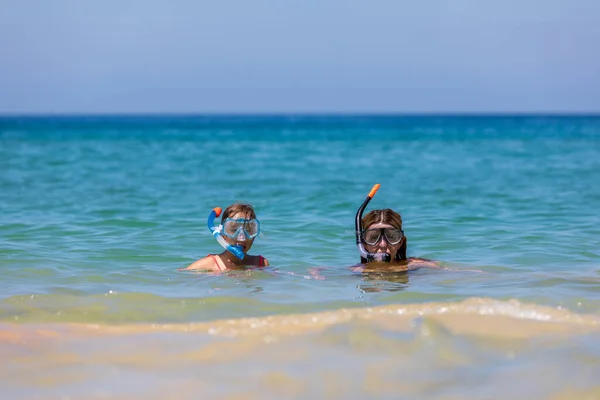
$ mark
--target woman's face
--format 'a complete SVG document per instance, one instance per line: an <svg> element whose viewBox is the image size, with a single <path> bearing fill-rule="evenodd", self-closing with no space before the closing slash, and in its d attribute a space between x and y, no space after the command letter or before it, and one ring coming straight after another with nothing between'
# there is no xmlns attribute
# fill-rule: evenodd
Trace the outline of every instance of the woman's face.
<svg viewBox="0 0 600 400"><path fill-rule="evenodd" d="M389 243L387 238L385 234L380 232L380 236L376 243L372 244L364 243L365 250L368 252L379 253L389 253L393 261L395 259L398 252L402 246L405 240L404 235L398 243L394 244ZM394 230L398 229L389 224L380 222L371 225L365 230L376 229L389 228Z"/></svg>
<svg viewBox="0 0 600 400"><path fill-rule="evenodd" d="M246 254L250 249L254 241L255 237L251 238L245 235L244 229L240 229L237 235L233 238L223 234L223 236L227 242L233 245L239 245ZM228 216L228 219L242 219L251 220L248 216L240 212Z"/></svg>

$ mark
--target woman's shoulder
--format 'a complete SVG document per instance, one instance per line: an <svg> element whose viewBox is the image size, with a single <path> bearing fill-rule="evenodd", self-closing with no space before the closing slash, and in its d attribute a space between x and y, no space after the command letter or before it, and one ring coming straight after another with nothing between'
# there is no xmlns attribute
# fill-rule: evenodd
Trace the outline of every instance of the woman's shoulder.
<svg viewBox="0 0 600 400"><path fill-rule="evenodd" d="M426 268L430 268L443 269L444 267L438 262L434 260L424 258L416 257L409 257L407 260L409 269L414 269L426 267Z"/></svg>

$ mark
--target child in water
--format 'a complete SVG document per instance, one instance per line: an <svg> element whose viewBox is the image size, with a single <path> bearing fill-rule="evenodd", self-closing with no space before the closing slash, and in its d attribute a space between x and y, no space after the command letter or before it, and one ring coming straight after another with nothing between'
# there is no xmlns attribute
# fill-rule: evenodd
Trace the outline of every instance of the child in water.
<svg viewBox="0 0 600 400"><path fill-rule="evenodd" d="M260 255L255 256L247 254L256 238L260 232L260 224L256 217L254 209L251 205L247 204L236 203L229 206L223 211L221 223L218 227L212 227L214 218L219 216L221 210L218 208L214 209L209 218L209 227L215 237L226 250L219 254L209 254L205 257L196 261L182 270L195 270L221 272L230 269L240 269L248 266L263 267L269 265L268 260Z"/></svg>

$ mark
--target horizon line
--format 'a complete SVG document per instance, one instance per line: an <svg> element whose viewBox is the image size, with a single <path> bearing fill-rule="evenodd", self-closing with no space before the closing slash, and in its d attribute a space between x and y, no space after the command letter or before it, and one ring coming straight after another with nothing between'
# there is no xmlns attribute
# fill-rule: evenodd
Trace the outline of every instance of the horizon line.
<svg viewBox="0 0 600 400"><path fill-rule="evenodd" d="M600 110L598 111L538 111L534 112L528 111L505 111L499 112L487 111L455 112L451 111L441 112L319 112L234 112L115 112L20 112L10 113L0 112L0 118L16 118L73 117L571 117L575 116L588 117L600 117Z"/></svg>

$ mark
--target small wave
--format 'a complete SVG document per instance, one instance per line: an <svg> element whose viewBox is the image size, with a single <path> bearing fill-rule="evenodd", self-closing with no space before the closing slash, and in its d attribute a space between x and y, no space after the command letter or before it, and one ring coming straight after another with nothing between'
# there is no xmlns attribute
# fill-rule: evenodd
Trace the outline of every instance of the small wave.
<svg viewBox="0 0 600 400"><path fill-rule="evenodd" d="M427 318L436 321L456 333L516 337L524 337L547 333L584 333L600 330L600 315L575 313L566 309L523 303L516 300L505 301L483 298L471 298L458 302L445 302L410 304L398 304L373 307L349 308L323 312L216 320L207 322L175 323L170 324L158 323L121 324L117 325L78 323L65 323L43 324L49 329L69 330L72 334L114 334L121 335L154 332L192 332L231 337L256 334L287 335L303 334L318 331L334 325L346 323L355 320L365 320L377 325L386 326L392 324L394 330L410 330L416 318ZM8 330L25 329L26 324L18 325L4 324Z"/></svg>

